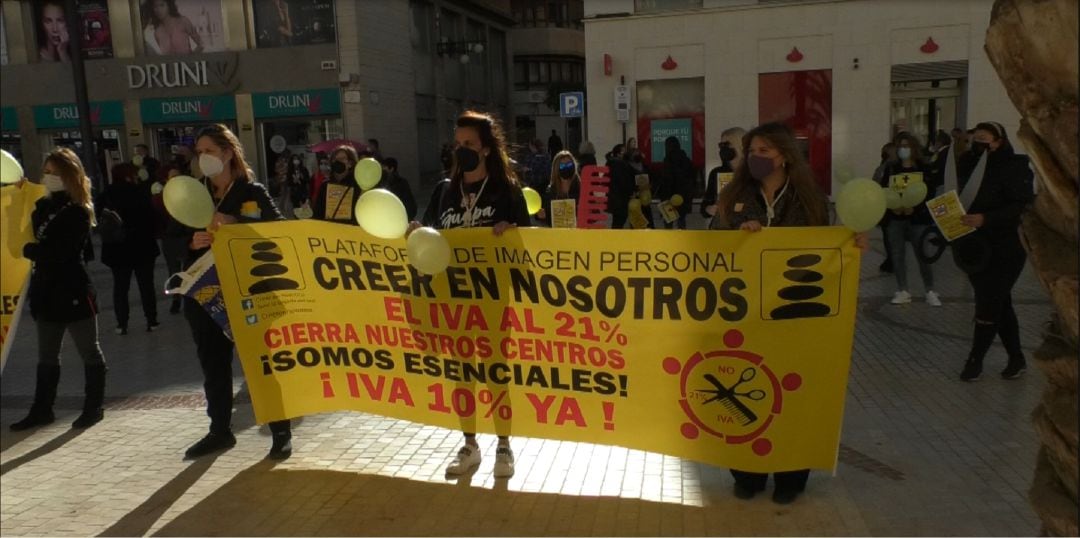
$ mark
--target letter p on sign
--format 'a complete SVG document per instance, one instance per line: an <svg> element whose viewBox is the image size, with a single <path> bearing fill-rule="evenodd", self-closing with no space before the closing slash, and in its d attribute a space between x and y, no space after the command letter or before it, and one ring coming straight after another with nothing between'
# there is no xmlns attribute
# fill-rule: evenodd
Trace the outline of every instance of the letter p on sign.
<svg viewBox="0 0 1080 538"><path fill-rule="evenodd" d="M584 101L584 97L583 92L569 92L560 94L560 116L565 118L583 117Z"/></svg>

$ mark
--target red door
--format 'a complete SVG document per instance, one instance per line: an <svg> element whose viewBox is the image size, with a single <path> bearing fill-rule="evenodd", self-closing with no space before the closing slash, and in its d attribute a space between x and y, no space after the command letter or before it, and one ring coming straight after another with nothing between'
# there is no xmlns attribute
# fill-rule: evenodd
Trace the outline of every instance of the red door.
<svg viewBox="0 0 1080 538"><path fill-rule="evenodd" d="M759 74L759 123L778 122L786 124L794 130L801 149L808 160L817 182L825 194L831 194L831 70L812 70Z"/></svg>

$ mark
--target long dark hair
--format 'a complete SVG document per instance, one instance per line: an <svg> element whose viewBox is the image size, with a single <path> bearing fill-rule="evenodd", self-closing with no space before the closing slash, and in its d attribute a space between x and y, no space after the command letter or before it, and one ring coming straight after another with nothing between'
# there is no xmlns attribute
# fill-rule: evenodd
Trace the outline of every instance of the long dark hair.
<svg viewBox="0 0 1080 538"><path fill-rule="evenodd" d="M153 24L156 28L161 21L159 21L155 18L154 9L157 0L146 0L143 4L141 9L144 27L147 24ZM170 16L175 17L181 17L175 0L164 0L167 4Z"/></svg>
<svg viewBox="0 0 1080 538"><path fill-rule="evenodd" d="M911 149L911 159L916 165L921 166L925 164L922 147L918 138L914 135L906 131L900 133L895 136L894 141L898 151L901 145L901 142L906 141ZM898 154L897 162L902 162Z"/></svg>
<svg viewBox="0 0 1080 538"><path fill-rule="evenodd" d="M456 119L456 128L469 127L477 130L482 146L490 150L486 158L485 163L489 181L493 181L495 185L500 187L517 185L518 181L516 173L510 163L510 158L508 154L508 145L502 128L495 117L489 114L472 110L467 110ZM452 164L450 173L451 183L449 192L457 192L463 180L464 172L459 166L455 158Z"/></svg>
<svg viewBox="0 0 1080 538"><path fill-rule="evenodd" d="M230 163L230 172L233 179L245 182L251 182L254 175L245 158L243 147L235 134L226 126L222 124L214 124L201 129L196 136L196 141L204 137L208 137L217 146L222 149L232 150L233 156Z"/></svg>
<svg viewBox="0 0 1080 538"><path fill-rule="evenodd" d="M823 195L817 185L809 165L798 148L794 134L790 128L780 123L766 123L753 129L743 137L742 144L744 158L735 171L732 182L721 191L718 204L723 217L730 220L730 213L737 201L743 199L747 192L759 188L759 183L750 175L749 166L750 147L753 139L759 137L775 148L782 156L785 162L789 185L811 225L823 226L828 224L828 216L825 210L826 203Z"/></svg>

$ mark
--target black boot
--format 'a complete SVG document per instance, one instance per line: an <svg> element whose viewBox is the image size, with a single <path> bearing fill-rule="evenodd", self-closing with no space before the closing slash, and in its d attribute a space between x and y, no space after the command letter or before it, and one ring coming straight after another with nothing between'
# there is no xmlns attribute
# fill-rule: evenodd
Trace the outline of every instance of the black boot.
<svg viewBox="0 0 1080 538"><path fill-rule="evenodd" d="M103 419L103 405L106 373L107 371L106 364L85 365L85 397L83 410L81 414L72 424L72 428L81 429L90 427Z"/></svg>
<svg viewBox="0 0 1080 538"><path fill-rule="evenodd" d="M1003 379L1010 380L1019 378L1026 370L1026 361L1023 355L1010 356L1006 368L999 373Z"/></svg>
<svg viewBox="0 0 1080 538"><path fill-rule="evenodd" d="M21 431L40 426L50 424L56 419L52 409L55 401L60 374L60 365L39 364L37 368L37 374L34 401L28 414L24 419L11 425L10 430L15 431Z"/></svg>

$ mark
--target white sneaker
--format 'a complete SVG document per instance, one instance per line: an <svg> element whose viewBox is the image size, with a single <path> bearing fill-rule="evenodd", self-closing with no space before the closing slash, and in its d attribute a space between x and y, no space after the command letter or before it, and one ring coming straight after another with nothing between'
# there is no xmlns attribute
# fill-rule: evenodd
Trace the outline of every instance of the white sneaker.
<svg viewBox="0 0 1080 538"><path fill-rule="evenodd" d="M935 307L941 307L942 303L939 296L936 292L932 291L928 291L926 294L926 301L930 306Z"/></svg>
<svg viewBox="0 0 1080 538"><path fill-rule="evenodd" d="M899 291L894 294L890 304L897 305L908 304L912 302L912 298L909 292L905 291Z"/></svg>
<svg viewBox="0 0 1080 538"><path fill-rule="evenodd" d="M509 447L498 447L496 451L496 460L493 472L495 478L509 478L513 476L514 472L514 457L512 451Z"/></svg>
<svg viewBox="0 0 1080 538"><path fill-rule="evenodd" d="M446 474L451 475L460 475L478 466L481 461L481 455L478 447L472 446L465 444L458 452L446 469Z"/></svg>

